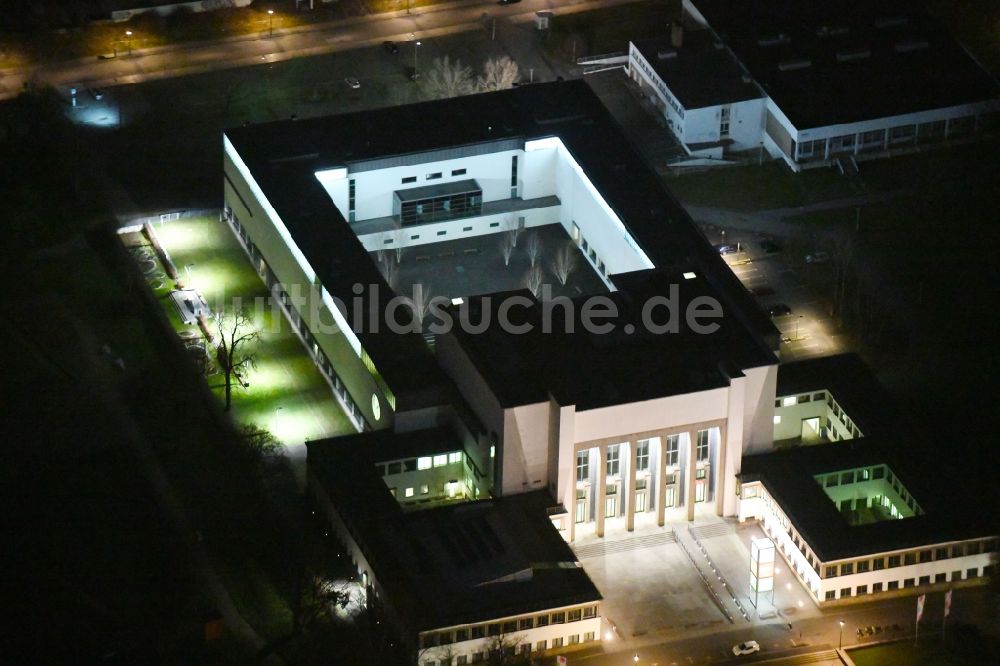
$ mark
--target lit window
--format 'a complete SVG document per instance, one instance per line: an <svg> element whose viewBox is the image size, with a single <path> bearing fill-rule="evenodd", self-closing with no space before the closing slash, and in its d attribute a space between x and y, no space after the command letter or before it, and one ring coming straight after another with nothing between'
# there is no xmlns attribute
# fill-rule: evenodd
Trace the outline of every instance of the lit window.
<svg viewBox="0 0 1000 666"><path fill-rule="evenodd" d="M774 415L773 420L773 424L777 425L781 423L781 416L779 415Z"/></svg>
<svg viewBox="0 0 1000 666"><path fill-rule="evenodd" d="M678 464L679 448L679 435L671 435L666 438L666 445L665 449L666 453L666 466L674 466Z"/></svg>
<svg viewBox="0 0 1000 666"><path fill-rule="evenodd" d="M649 468L649 440L641 440L637 443L636 462L636 471L647 471Z"/></svg>
<svg viewBox="0 0 1000 666"><path fill-rule="evenodd" d="M707 461L709 456L709 430L698 430L697 437L696 459L701 462Z"/></svg>
<svg viewBox="0 0 1000 666"><path fill-rule="evenodd" d="M417 466L419 470L423 470L428 469L432 467L432 461L431 457L419 457Z"/></svg>
<svg viewBox="0 0 1000 666"><path fill-rule="evenodd" d="M414 488L410 487L409 487L405 489L405 493L404 494L406 498L410 498L414 496Z"/></svg>
<svg viewBox="0 0 1000 666"><path fill-rule="evenodd" d="M683 276L686 280L690 280L695 278L697 275L693 272L685 272L684 271Z"/></svg>
<svg viewBox="0 0 1000 666"><path fill-rule="evenodd" d="M420 486L420 493L423 495L429 494L429 486L425 484Z"/></svg>
<svg viewBox="0 0 1000 666"><path fill-rule="evenodd" d="M442 454L433 456L433 463L434 467L443 466L447 464L447 454Z"/></svg>
<svg viewBox="0 0 1000 666"><path fill-rule="evenodd" d="M607 464L606 475L611 476L619 474L620 468L620 460L619 455L620 445L617 444L613 445L609 445L607 449L606 462Z"/></svg>
<svg viewBox="0 0 1000 666"><path fill-rule="evenodd" d="M796 396L783 397L782 402L783 406L792 406L796 405L796 400L797 402Z"/></svg>
<svg viewBox="0 0 1000 666"><path fill-rule="evenodd" d="M494 458L495 456L496 449L495 445L491 445L490 450L490 458Z"/></svg>
<svg viewBox="0 0 1000 666"><path fill-rule="evenodd" d="M576 481L586 481L589 477L589 450L577 452L576 457Z"/></svg>
<svg viewBox="0 0 1000 666"><path fill-rule="evenodd" d="M453 452L448 454L448 463L460 463L462 460L462 452Z"/></svg>

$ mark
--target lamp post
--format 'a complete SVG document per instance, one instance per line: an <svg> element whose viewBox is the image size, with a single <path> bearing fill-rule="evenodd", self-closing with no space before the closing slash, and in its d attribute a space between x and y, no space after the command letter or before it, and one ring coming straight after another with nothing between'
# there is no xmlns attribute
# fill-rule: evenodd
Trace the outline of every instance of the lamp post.
<svg viewBox="0 0 1000 666"><path fill-rule="evenodd" d="M269 37L273 37L273 19L274 9L268 9L267 12L269 20Z"/></svg>
<svg viewBox="0 0 1000 666"><path fill-rule="evenodd" d="M639 657L637 653L635 653L633 657L633 662L637 664L639 661Z"/></svg>
<svg viewBox="0 0 1000 666"><path fill-rule="evenodd" d="M843 629L845 625L845 621L840 619L839 624L839 633L838 648L842 648L842 641Z"/></svg>
<svg viewBox="0 0 1000 666"><path fill-rule="evenodd" d="M132 54L132 38L133 34L131 30L126 30L126 34L128 43L128 55L131 56Z"/></svg>
<svg viewBox="0 0 1000 666"><path fill-rule="evenodd" d="M414 79L420 78L419 77L418 69L417 65L417 61L418 47L422 45L420 41L415 41L414 50Z"/></svg>

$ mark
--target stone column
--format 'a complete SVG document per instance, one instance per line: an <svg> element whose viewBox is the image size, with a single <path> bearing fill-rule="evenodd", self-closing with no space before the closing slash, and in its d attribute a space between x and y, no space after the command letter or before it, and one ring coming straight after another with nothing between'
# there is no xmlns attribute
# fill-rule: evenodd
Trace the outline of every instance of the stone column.
<svg viewBox="0 0 1000 666"><path fill-rule="evenodd" d="M627 479L625 485L627 489L626 506L626 531L634 531L635 500L636 486L637 440L633 440L628 441L629 453L629 460L627 474Z"/></svg>
<svg viewBox="0 0 1000 666"><path fill-rule="evenodd" d="M685 450L687 454L687 462L685 473L686 499L685 497L687 517L687 521L693 521L695 514L696 452L697 431L689 431Z"/></svg>
<svg viewBox="0 0 1000 666"><path fill-rule="evenodd" d="M718 446L715 468L712 473L715 477L715 494L716 514L720 517L724 516L724 505L726 485L727 461L727 443L726 438L727 434L727 430L725 426L719 427Z"/></svg>
<svg viewBox="0 0 1000 666"><path fill-rule="evenodd" d="M665 522L666 470L667 448L667 435L664 434L659 436L659 453L657 463L657 478L656 497L657 525L663 527Z"/></svg>
<svg viewBox="0 0 1000 666"><path fill-rule="evenodd" d="M606 491L607 463L607 445L597 447L598 451L597 479L595 503L595 535L599 537L604 537Z"/></svg>

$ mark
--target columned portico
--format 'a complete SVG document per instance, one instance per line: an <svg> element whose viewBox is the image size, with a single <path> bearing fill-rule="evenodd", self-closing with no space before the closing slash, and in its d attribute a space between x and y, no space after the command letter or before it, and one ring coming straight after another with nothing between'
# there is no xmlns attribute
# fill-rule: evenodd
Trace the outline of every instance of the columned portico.
<svg viewBox="0 0 1000 666"><path fill-rule="evenodd" d="M654 513L657 526L665 526L669 509L677 511L672 520L682 518L694 521L696 504L702 503L715 514L722 515L726 473L727 429L723 419L656 431L650 431L593 441L573 444L573 488L563 494L573 526L566 529L566 538L572 542L577 537L580 524L592 523L595 537L604 537L610 518L616 530L635 531L637 524L651 524Z"/></svg>

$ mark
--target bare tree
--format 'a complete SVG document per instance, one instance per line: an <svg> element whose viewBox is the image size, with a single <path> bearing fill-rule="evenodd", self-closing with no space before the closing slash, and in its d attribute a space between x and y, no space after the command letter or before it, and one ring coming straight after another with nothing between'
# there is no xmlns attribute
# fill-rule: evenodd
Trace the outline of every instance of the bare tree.
<svg viewBox="0 0 1000 666"><path fill-rule="evenodd" d="M433 298L430 286L419 283L413 284L413 295L405 299L412 312L414 320L422 330L423 326L423 322L430 310L431 302Z"/></svg>
<svg viewBox="0 0 1000 666"><path fill-rule="evenodd" d="M552 270L561 285L565 286L570 276L576 268L578 259L578 250L574 243L566 243L557 251L552 262Z"/></svg>
<svg viewBox="0 0 1000 666"><path fill-rule="evenodd" d="M245 388L250 385L246 380L246 374L256 367L257 355L254 347L260 340L261 335L246 310L242 309L234 312L219 312L216 322L219 338L217 346L217 355L220 366L224 374L225 386L225 412L231 408L232 385L235 378L239 386Z"/></svg>
<svg viewBox="0 0 1000 666"><path fill-rule="evenodd" d="M489 59L484 63L483 74L477 77L476 87L479 92L504 90L511 88L520 77L518 65L506 55L495 59Z"/></svg>
<svg viewBox="0 0 1000 666"><path fill-rule="evenodd" d="M387 253L384 260L378 266L383 277L391 289L395 289L398 278L398 265L392 255Z"/></svg>
<svg viewBox="0 0 1000 666"><path fill-rule="evenodd" d="M503 632L498 635L491 637L487 645L488 661L489 666L511 666L530 663L530 657L519 649L525 642L524 634L512 634Z"/></svg>
<svg viewBox="0 0 1000 666"><path fill-rule="evenodd" d="M422 90L426 97L433 99L449 98L475 93L471 68L463 65L460 60L451 61L448 55L441 58L435 58L432 66L423 78Z"/></svg>
<svg viewBox="0 0 1000 666"><path fill-rule="evenodd" d="M504 258L505 266L509 266L509 263L516 245L516 230L509 230L501 234L500 243L499 243L501 252Z"/></svg>
<svg viewBox="0 0 1000 666"><path fill-rule="evenodd" d="M528 271L525 278L525 287L530 290L536 298L539 297L544 277L542 270L540 266L532 266Z"/></svg>
<svg viewBox="0 0 1000 666"><path fill-rule="evenodd" d="M535 267L542 254L543 248L543 244L541 239L537 232L529 232L525 242L525 250L528 256L531 266Z"/></svg>

